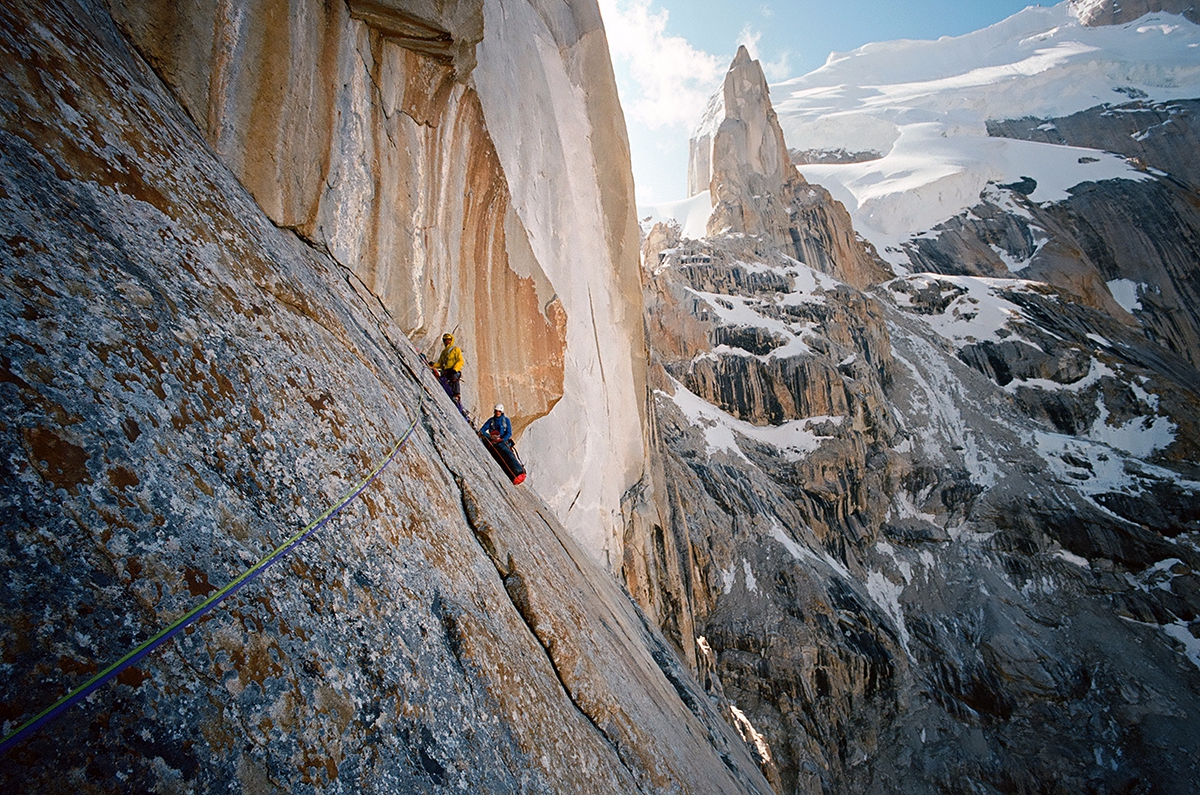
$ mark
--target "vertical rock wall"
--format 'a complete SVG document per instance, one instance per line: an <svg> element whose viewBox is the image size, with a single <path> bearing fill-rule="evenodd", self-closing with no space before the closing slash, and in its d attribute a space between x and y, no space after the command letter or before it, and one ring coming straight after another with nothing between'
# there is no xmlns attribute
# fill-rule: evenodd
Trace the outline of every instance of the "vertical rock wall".
<svg viewBox="0 0 1200 795"><path fill-rule="evenodd" d="M600 15L594 3L562 4L521 0L489 0L484 4L485 36L476 53L480 64L473 77L501 163L508 179L516 212L529 234L530 246L566 311L566 339L563 397L550 414L531 425L522 441L532 460L535 486L584 543L612 568L621 565L621 498L642 476L646 451L644 435L645 358L638 256L639 239L627 140Z"/></svg>
<svg viewBox="0 0 1200 795"><path fill-rule="evenodd" d="M463 391L469 405L486 410L495 401L505 402L518 434L565 399L563 406L521 441L536 487L594 553L619 552L619 496L639 477L642 447L640 291L636 282L636 235L628 150L598 10L552 4L460 2L335 2L255 0L165 5L145 0L113 0L113 15L178 96L211 145L276 223L296 231L355 271L417 344L433 354L442 331L454 329L468 359ZM584 471L607 473L585 480Z"/></svg>

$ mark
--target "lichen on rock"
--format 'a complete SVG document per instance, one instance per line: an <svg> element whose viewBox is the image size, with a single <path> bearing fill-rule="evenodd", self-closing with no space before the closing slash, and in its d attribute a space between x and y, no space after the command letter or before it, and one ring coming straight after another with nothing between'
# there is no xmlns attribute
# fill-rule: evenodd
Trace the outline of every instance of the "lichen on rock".
<svg viewBox="0 0 1200 795"><path fill-rule="evenodd" d="M0 379L4 581L0 589L0 716L6 733L224 585L322 512L364 475L413 420L417 430L396 461L336 519L203 620L0 758L0 786L9 791L491 792L767 792L749 751L629 600L540 499L508 485L422 363L408 336L361 275L265 212L240 172L216 157L206 134L126 40L99 1L50 3L8 3L0 11L3 103L0 107Z"/></svg>

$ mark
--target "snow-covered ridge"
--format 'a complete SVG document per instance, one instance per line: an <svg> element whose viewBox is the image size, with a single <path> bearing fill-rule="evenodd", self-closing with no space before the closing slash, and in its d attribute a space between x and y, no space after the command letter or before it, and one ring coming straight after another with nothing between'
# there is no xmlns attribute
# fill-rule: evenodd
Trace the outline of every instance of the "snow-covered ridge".
<svg viewBox="0 0 1200 795"><path fill-rule="evenodd" d="M806 178L823 185L852 212L856 228L882 252L974 205L989 182L1004 183L1031 177L1038 185L1030 200L1040 203L1062 200L1080 182L1124 178L1139 179L1143 176L1120 157L1090 150L987 137L987 119L1063 116L1107 103L1118 104L1134 98L1155 102L1200 96L1200 28L1182 17L1164 13L1147 15L1128 25L1093 28L1082 25L1067 2L1050 8L1030 7L995 25L963 36L929 41L904 40L871 44L849 53L834 53L818 71L770 87L789 148L796 150L878 151L883 157L864 163L805 165L800 169Z"/></svg>

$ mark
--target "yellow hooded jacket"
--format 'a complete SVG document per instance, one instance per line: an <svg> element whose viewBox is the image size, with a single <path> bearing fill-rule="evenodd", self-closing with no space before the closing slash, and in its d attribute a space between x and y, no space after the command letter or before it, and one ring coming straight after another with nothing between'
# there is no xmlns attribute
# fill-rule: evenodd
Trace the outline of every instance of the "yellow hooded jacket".
<svg viewBox="0 0 1200 795"><path fill-rule="evenodd" d="M455 343L453 335L445 335L450 337L450 340L441 353L435 365L441 370L446 371L461 372L465 363L461 349Z"/></svg>

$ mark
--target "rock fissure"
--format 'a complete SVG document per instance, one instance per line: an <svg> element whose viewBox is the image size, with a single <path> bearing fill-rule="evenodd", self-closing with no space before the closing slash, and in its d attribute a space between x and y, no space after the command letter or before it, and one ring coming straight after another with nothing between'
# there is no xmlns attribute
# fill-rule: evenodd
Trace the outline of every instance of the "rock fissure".
<svg viewBox="0 0 1200 795"><path fill-rule="evenodd" d="M450 469L450 473L457 486L461 501L463 515L479 546L493 566L511 605L541 649L565 696L575 708L607 743L632 779L637 780L636 770L629 765L619 739L610 735L580 703L560 668L552 641L546 638L544 629L540 628L537 614L530 602L527 584L510 552L502 561L500 548L494 538L494 531L482 517L478 504L462 476ZM563 551L571 559L570 553L538 510L537 515L541 518L548 532L555 537ZM637 792L645 792L639 784Z"/></svg>

